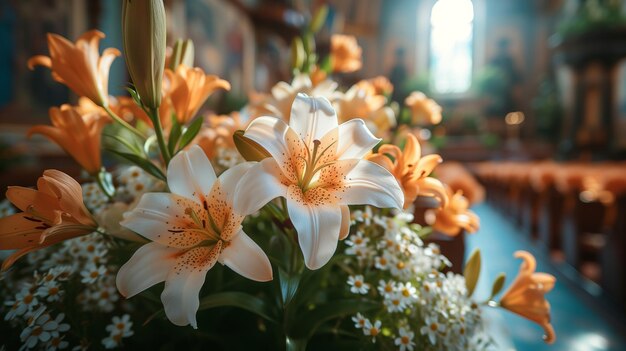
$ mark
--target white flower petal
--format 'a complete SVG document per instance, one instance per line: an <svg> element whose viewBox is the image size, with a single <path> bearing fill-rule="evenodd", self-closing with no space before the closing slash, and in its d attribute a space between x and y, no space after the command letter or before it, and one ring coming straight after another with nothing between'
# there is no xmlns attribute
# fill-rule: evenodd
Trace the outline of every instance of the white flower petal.
<svg viewBox="0 0 626 351"><path fill-rule="evenodd" d="M298 135L282 120L274 117L262 116L253 120L245 131L244 136L256 142L260 145L283 167L283 171L288 174L289 170L284 166L290 162L290 158L293 153L304 148L304 144Z"/></svg>
<svg viewBox="0 0 626 351"><path fill-rule="evenodd" d="M255 213L268 202L277 197L286 195L287 187L280 182L281 176L281 171L276 161L271 158L267 158L253 165L241 180L237 188L235 196L234 205L235 212L244 215Z"/></svg>
<svg viewBox="0 0 626 351"><path fill-rule="evenodd" d="M366 126L365 122L361 119L352 119L340 125L338 133L339 135L338 142L337 157L339 160L346 159L361 159L368 153L382 140L375 137Z"/></svg>
<svg viewBox="0 0 626 351"><path fill-rule="evenodd" d="M156 243L149 243L139 248L127 262L119 269L116 279L116 284L119 291L123 296L129 298L156 284L165 280L168 273L175 263L174 255L179 251Z"/></svg>
<svg viewBox="0 0 626 351"><path fill-rule="evenodd" d="M339 238L341 240L345 239L348 236L350 228L350 220L351 222L350 214L350 210L348 206L346 205L342 205L340 206L341 210L341 228Z"/></svg>
<svg viewBox="0 0 626 351"><path fill-rule="evenodd" d="M382 208L395 208L402 209L404 201L404 195L396 179L384 168L379 165L369 161L363 160L359 160L347 174L345 178L342 190L335 193L341 198L340 202L345 205L370 205ZM338 161L341 162L353 162L351 161Z"/></svg>
<svg viewBox="0 0 626 351"><path fill-rule="evenodd" d="M227 266L237 273L249 279L262 282L272 280L273 276L272 269L270 262L264 251L242 230L234 237L230 243L222 252L218 261Z"/></svg>
<svg viewBox="0 0 626 351"><path fill-rule="evenodd" d="M286 161L291 153L286 140L289 134L295 138L295 134L284 121L275 117L263 116L254 119L246 129L244 136L253 140L263 147L273 157L281 163Z"/></svg>
<svg viewBox="0 0 626 351"><path fill-rule="evenodd" d="M298 240L304 256L306 266L310 269L314 270L320 268L328 262L335 252L341 228L342 217L340 208L337 206L309 206L289 198L287 198L287 205L290 218L298 234Z"/></svg>
<svg viewBox="0 0 626 351"><path fill-rule="evenodd" d="M212 248L206 247L199 247L189 251L177 258L176 265L169 273L166 278L165 287L161 295L161 299L168 319L175 325L184 326L190 324L192 327L197 329L196 315L199 305L199 293L201 288L204 283L207 271L214 266L221 245L219 244Z"/></svg>
<svg viewBox="0 0 626 351"><path fill-rule="evenodd" d="M244 162L246 163L239 164L227 170L218 177L221 189L226 195L226 202L231 205L233 204L236 192L237 187L245 175L256 163L254 162Z"/></svg>
<svg viewBox="0 0 626 351"><path fill-rule="evenodd" d="M215 172L209 160L200 146L194 145L187 151L180 151L170 162L167 171L167 178L169 187L171 192L201 202L201 199L208 194L216 178Z"/></svg>
<svg viewBox="0 0 626 351"><path fill-rule="evenodd" d="M320 140L329 132L338 127L338 122L336 113L330 102L325 97L310 97L304 94L299 93L296 97L291 108L290 122L290 126L300 137L309 148L313 149L313 140Z"/></svg>
<svg viewBox="0 0 626 351"><path fill-rule="evenodd" d="M186 248L194 246L204 240L201 234L193 232L179 232L185 228L193 228L195 226L189 216L185 214L185 208L191 208L198 207L197 203L189 199L176 194L164 193L146 193L142 197L136 207L132 211L125 213L125 219L119 224L151 240L167 246L178 248ZM175 228L176 232L168 231Z"/></svg>

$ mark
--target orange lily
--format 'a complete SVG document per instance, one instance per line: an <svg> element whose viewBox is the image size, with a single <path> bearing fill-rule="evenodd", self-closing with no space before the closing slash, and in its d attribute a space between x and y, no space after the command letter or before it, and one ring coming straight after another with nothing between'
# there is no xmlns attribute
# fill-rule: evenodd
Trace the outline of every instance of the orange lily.
<svg viewBox="0 0 626 351"><path fill-rule="evenodd" d="M121 96L123 97L118 97L120 114L122 117L130 115L130 116L147 124L150 128L154 128L152 121L141 107L137 105L133 99L129 97ZM167 98L167 93L163 89L161 103L159 107L159 118L161 122L161 128L165 131L166 135L172 126L171 111L169 101Z"/></svg>
<svg viewBox="0 0 626 351"><path fill-rule="evenodd" d="M190 68L184 65L179 65L175 72L167 69L166 73L171 85L170 97L172 105L176 113L177 120L182 124L189 122L196 114L200 108L212 93L218 89L230 90L230 83L214 75L206 75L202 69L196 67Z"/></svg>
<svg viewBox="0 0 626 351"><path fill-rule="evenodd" d="M99 106L108 107L108 79L110 66L115 58L120 55L120 51L114 48L106 48L100 57L99 50L99 41L106 36L98 30L92 30L85 33L74 43L59 35L49 33L47 37L50 57L41 55L33 56L28 62L28 67L32 70L35 66L40 65L50 68L54 79L59 82L66 85L78 95L87 97Z"/></svg>
<svg viewBox="0 0 626 351"><path fill-rule="evenodd" d="M101 114L97 111L93 111L82 115L78 113L76 108L64 103L60 108L52 107L49 111L52 126L41 125L37 125L31 128L28 132L29 136L36 133L41 134L50 139L60 146L70 155L90 174L95 174L99 172L101 168L100 141L101 137L101 132L105 124L111 121L109 118Z"/></svg>
<svg viewBox="0 0 626 351"><path fill-rule="evenodd" d="M362 50L354 36L336 34L331 36L331 53L330 53L333 72L338 72L347 73L359 70L362 66L361 55L362 57Z"/></svg>
<svg viewBox="0 0 626 351"><path fill-rule="evenodd" d="M470 233L476 232L479 228L479 217L467 208L469 208L469 201L463 196L461 190L453 193L451 189L447 187L449 201L440 209L435 211L434 216L427 217L432 224L433 229L446 235L451 236L455 236L459 234L462 229Z"/></svg>
<svg viewBox="0 0 626 351"><path fill-rule="evenodd" d="M545 334L544 339L546 343L551 344L556 340L554 329L550 322L550 305L544 295L550 291L554 286L556 278L548 273L535 273L536 265L536 261L532 254L525 251L516 251L514 257L524 259L518 275L509 288L504 294L499 305L508 310L540 325L544 330Z"/></svg>
<svg viewBox="0 0 626 351"><path fill-rule="evenodd" d="M411 93L405 100L405 104L410 108L412 116L412 120L414 124L421 122L425 122L431 124L437 124L441 122L442 116L442 110L441 106L421 92L415 92Z"/></svg>
<svg viewBox="0 0 626 351"><path fill-rule="evenodd" d="M327 72L324 72L326 71L320 69L319 66L315 65L311 71L309 75L311 82L314 87L321 83L327 79Z"/></svg>
<svg viewBox="0 0 626 351"><path fill-rule="evenodd" d="M0 219L0 250L18 250L3 262L2 269L6 270L18 259L29 252L44 248L68 239L88 234L97 229L97 224L83 204L82 190L79 183L63 172L56 170L46 170L37 182L37 189L13 186L8 188L5 196L22 212Z"/></svg>
<svg viewBox="0 0 626 351"><path fill-rule="evenodd" d="M369 86L373 87L376 95L380 95L389 96L393 92L394 88L393 84L384 76L378 76L373 78L359 81L356 85L367 89Z"/></svg>
<svg viewBox="0 0 626 351"><path fill-rule="evenodd" d="M311 96L322 97L332 100L336 94L338 84L330 79L326 79L321 82L313 83L311 77L305 74L297 74L290 83L282 81L274 85L271 90L271 94L257 93L253 92L249 94L249 103L248 108L250 115L254 118L262 116L271 116L280 118L287 122L290 121L291 108L298 94L301 93Z"/></svg>
<svg viewBox="0 0 626 351"><path fill-rule="evenodd" d="M437 168L437 177L445 184L450 187L453 192L462 191L463 196L466 197L470 204L471 205L479 203L483 201L485 196L485 189L476 179L461 163L447 161Z"/></svg>
<svg viewBox="0 0 626 351"><path fill-rule="evenodd" d="M339 120L344 122L354 118L363 118L374 135L381 138L385 137L390 129L396 125L396 120L394 112L390 107L385 106L387 99L384 95L377 94L374 85L366 81L362 81L354 85L345 93L341 94L336 94L337 98L333 101L333 105L336 109Z"/></svg>
<svg viewBox="0 0 626 351"><path fill-rule="evenodd" d="M444 207L447 202L447 196L443 184L438 180L428 176L438 164L442 162L442 158L438 155L428 155L421 158L421 148L416 137L412 134L408 134L405 147L403 151L395 145L387 144L380 147L377 153L369 155L367 159L382 166L392 173L400 185L404 193L404 208L407 208L414 202L418 195L425 196L436 196ZM389 156L393 157L393 161L392 161Z"/></svg>
<svg viewBox="0 0 626 351"><path fill-rule="evenodd" d="M235 150L236 148L233 138L233 134L238 130L242 130L247 127L247 123L242 123L239 112L234 111L229 115L211 115L206 118L207 124L207 128L202 128L196 139L196 144L202 148L209 159L213 160L220 149L231 149Z"/></svg>

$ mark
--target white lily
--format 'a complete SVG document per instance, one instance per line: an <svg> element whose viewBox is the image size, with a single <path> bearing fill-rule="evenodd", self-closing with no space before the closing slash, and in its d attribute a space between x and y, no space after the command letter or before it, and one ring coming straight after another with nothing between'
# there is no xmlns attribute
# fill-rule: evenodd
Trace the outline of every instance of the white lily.
<svg viewBox="0 0 626 351"><path fill-rule="evenodd" d="M152 241L138 249L128 262L121 267L117 276L117 287L122 295L130 297L160 282L165 281L165 287L161 297L167 317L176 325L191 325L196 328L196 315L199 305L199 292L204 282L207 271L219 261L243 276L256 281L267 281L272 279L272 270L269 260L261 248L242 230L241 223L244 217L233 211L232 204L235 187L252 164L246 163L234 167L223 173L218 179L208 159L200 147L194 146L188 151L182 151L171 160L167 173L168 185L172 193L145 193L136 208L127 214L121 224Z"/></svg>
<svg viewBox="0 0 626 351"><path fill-rule="evenodd" d="M304 256L306 267L316 270L326 264L335 252L338 239L343 239L349 233L350 217L348 205L367 204L384 208L388 207L403 208L403 193L394 177L382 167L362 158L381 140L374 137L361 119L353 119L339 125L335 111L327 98L313 98L299 93L293 104L288 126L283 120L272 117L260 117L252 121L244 135L264 147L271 156L252 166L240 183L235 200L235 207L239 213L252 214L276 197L286 197L288 214L298 234L298 240Z"/></svg>

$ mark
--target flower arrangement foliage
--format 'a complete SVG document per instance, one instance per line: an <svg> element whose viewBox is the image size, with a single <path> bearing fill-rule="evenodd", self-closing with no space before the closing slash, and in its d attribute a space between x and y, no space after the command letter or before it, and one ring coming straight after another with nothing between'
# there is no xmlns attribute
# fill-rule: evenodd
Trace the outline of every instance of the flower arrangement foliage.
<svg viewBox="0 0 626 351"><path fill-rule="evenodd" d="M108 67L121 52L112 48L98 52L99 31L88 31L74 43L57 35L49 34L50 57L36 56L27 63L49 67L55 79L79 95L80 106L65 105L49 109L52 126L34 126L28 134L42 134L61 147L86 171L80 182L59 170L46 170L35 188L10 187L0 207L0 250L9 250L2 264L0 292L4 298L2 330L22 330L2 342L7 348L36 349L165 348L202 345L220 349L252 349L261 344L272 350L341 349L459 350L488 348L491 340L483 324L482 307L500 306L542 325L551 343L555 339L545 295L555 283L552 276L535 272L535 261L527 252L516 255L524 259L520 274L498 303L494 299L504 285L504 276L496 278L491 296L481 301L474 293L480 270L480 253L475 251L466 264L463 275L446 272L451 263L429 237L435 231L451 237L476 231L480 223L460 189L449 188L431 174L442 161L440 155L425 155L413 130L421 123L439 123L441 107L417 91L406 101L406 111L414 117L401 122L389 99L393 87L385 77L364 80L343 91L332 76L361 68L361 49L353 36L333 36L330 55L320 59L315 51L315 38L327 11L323 6L292 45L293 82L279 82L270 93L251 93L247 107L223 116L198 114L207 99L219 89L229 91L230 83L193 66L193 42L178 40L171 57L165 57L165 15L162 0L125 0L123 13L124 53L132 81L128 96L108 96ZM431 215L428 224L413 215L427 203Z"/></svg>

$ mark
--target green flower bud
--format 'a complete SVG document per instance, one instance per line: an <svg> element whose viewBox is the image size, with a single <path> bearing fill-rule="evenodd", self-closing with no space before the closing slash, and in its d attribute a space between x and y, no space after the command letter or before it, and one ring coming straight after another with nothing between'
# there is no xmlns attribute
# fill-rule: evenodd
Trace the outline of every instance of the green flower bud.
<svg viewBox="0 0 626 351"><path fill-rule="evenodd" d="M292 68L299 71L302 70L302 66L304 63L306 57L306 53L304 49L302 40L298 37L294 37L291 47L291 58Z"/></svg>
<svg viewBox="0 0 626 351"><path fill-rule="evenodd" d="M175 71L179 65L183 64L188 67L193 67L194 61L194 45L192 40L188 39L184 41L180 39L175 42L169 64L169 68L173 71Z"/></svg>
<svg viewBox="0 0 626 351"><path fill-rule="evenodd" d="M239 130L234 133L233 137L235 145L237 149L242 156L246 161L260 161L266 158L271 156L263 147L254 141L244 136L244 130Z"/></svg>
<svg viewBox="0 0 626 351"><path fill-rule="evenodd" d="M123 0L122 21L123 42L126 63L132 80L143 104L149 108L158 108L161 102L161 90L166 52L166 17L163 0Z"/></svg>

